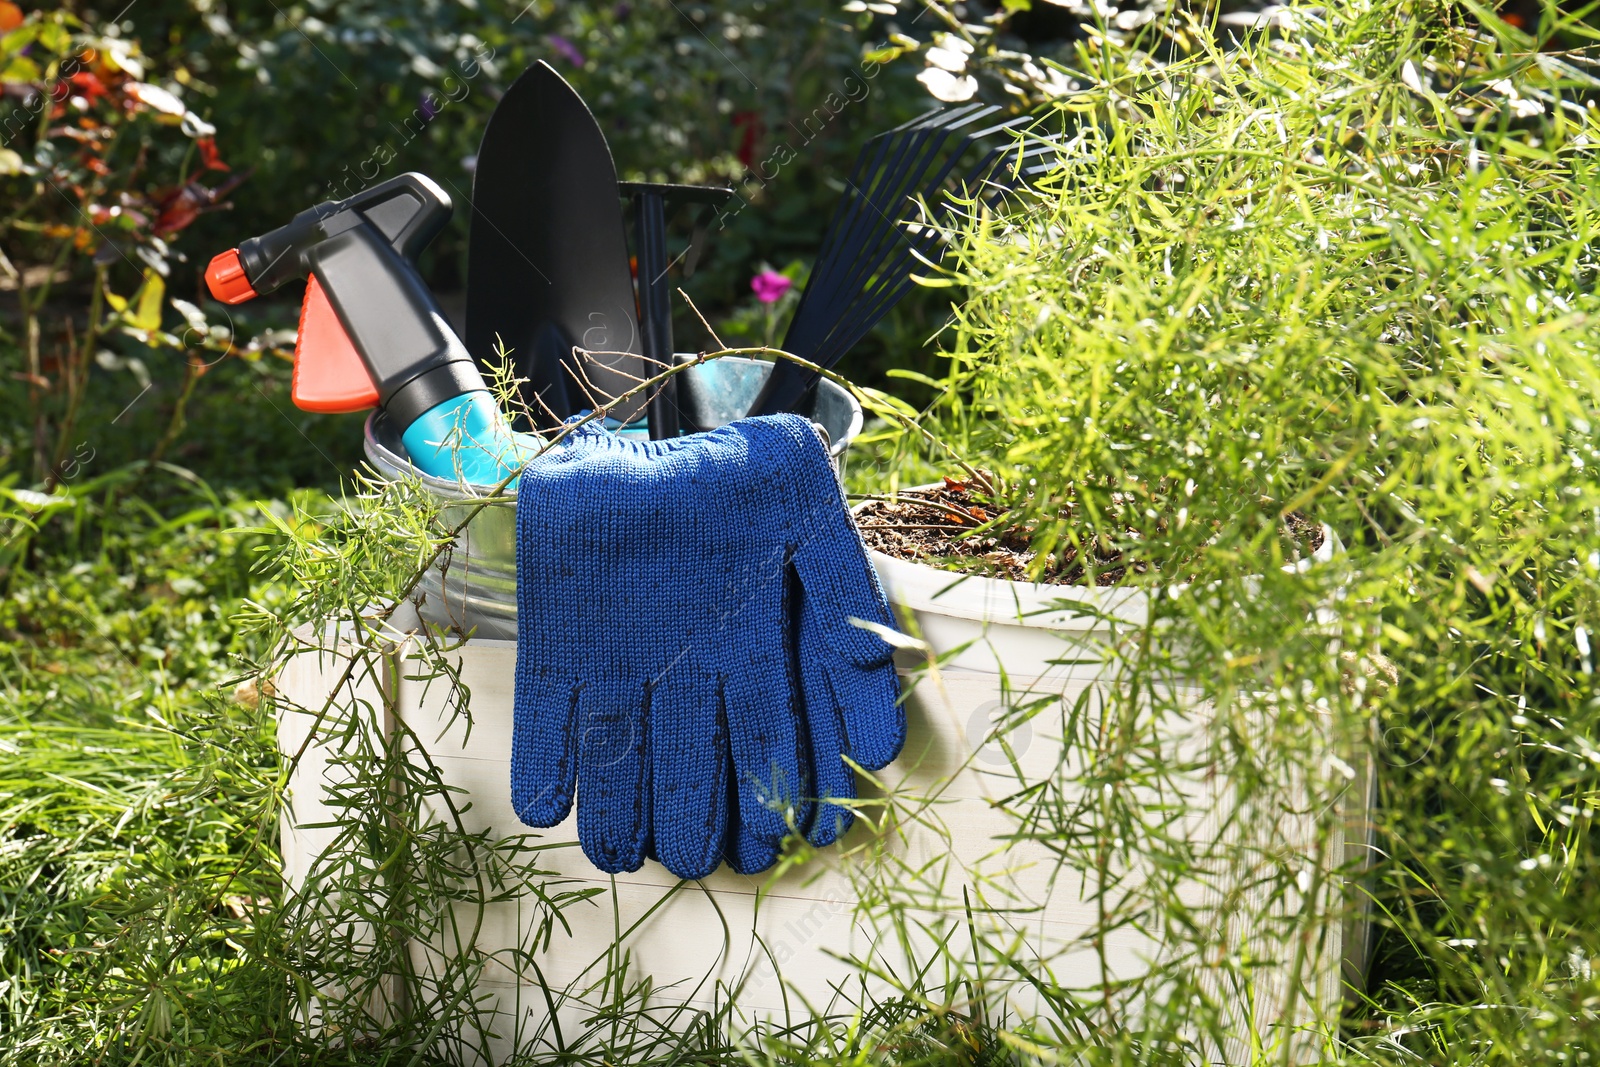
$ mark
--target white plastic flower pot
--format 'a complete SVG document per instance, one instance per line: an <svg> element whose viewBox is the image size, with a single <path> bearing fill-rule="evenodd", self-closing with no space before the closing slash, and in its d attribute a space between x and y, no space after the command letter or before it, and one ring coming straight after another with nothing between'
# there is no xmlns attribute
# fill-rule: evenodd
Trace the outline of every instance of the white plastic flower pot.
<svg viewBox="0 0 1600 1067"><path fill-rule="evenodd" d="M1107 620L1144 621L1143 597L1130 591L1045 589L953 574L873 554L891 601L911 613L934 651L962 649L936 673L906 667L908 741L900 758L864 788L862 816L840 845L814 852L775 877L743 877L723 868L701 883L681 883L657 864L611 878L592 867L577 846L573 820L540 835L525 862L547 872L548 892L593 891L593 897L565 906L558 923L533 893L489 904L459 904L460 915L413 938L407 950L416 972L445 983L461 980L448 961L468 957L479 966L471 993L493 1026L447 1027L441 1037L480 1063L504 1063L519 1051L535 1060L555 1049L552 1014L569 1046L617 987L600 982L626 956L629 984L648 978L659 1025L687 1027L690 1016L667 1012L672 1005L707 1011L728 1005L739 1022L797 1023L812 1011L846 1015L865 1000L893 999L920 972L920 996L965 1013L977 988L994 1022L1047 1012L1038 987L1071 988L1141 973L1163 957L1160 939L1128 929L1092 945L1082 939L1100 915L1091 888L1067 874L1047 842L1023 839L1005 801L1023 778L1067 780L1066 803L1080 766L1063 768L1056 710L1092 704L1101 673L1096 651ZM328 699L388 708L373 728L411 736L396 746L409 759L436 767L465 828L492 841L528 832L514 817L509 794L514 642L473 638L448 653L470 698L462 710L447 683L416 679L415 653L404 648L387 671L388 704L373 679L340 683L349 650L336 639L304 633L306 652L293 658L278 679L280 745L287 755L306 750L289 783L282 833L285 878L291 891L302 889L334 837L329 797L349 775L340 764L353 736L311 730ZM1322 1016L1340 999L1341 930L1320 930L1297 985L1305 995L1295 1018ZM1197 835L1215 834L1217 787L1197 778L1181 822ZM1240 1013L1241 1032L1271 1013L1289 980L1267 974L1254 985L1255 1010ZM1046 710L1023 722L1007 712L1023 701ZM1234 1047L1212 1053L1229 1061L1253 1040L1243 1031ZM1183 888L1184 900L1203 905L1207 891L1199 884ZM989 962L976 941L1025 966ZM1282 834L1291 846L1305 828L1289 817ZM1076 599L1098 619L1062 605Z"/></svg>
<svg viewBox="0 0 1600 1067"><path fill-rule="evenodd" d="M958 573L869 551L888 598L942 665L936 674L919 676L907 703L913 723L950 723L973 749L976 757L963 774L986 783L991 795L1016 793L1050 780L1061 742L1041 728L1051 717L1040 714L997 730L993 724L1018 720L1014 710L1049 702L1061 707L1093 707L1108 673L1107 651L1119 632L1136 633L1149 622L1148 594L1128 588L1039 585ZM1292 1062L1316 1062L1319 1042L1314 1020L1336 1020L1340 1003L1365 975L1369 932L1366 904L1338 905L1342 887L1333 877L1312 879L1312 851L1319 811L1302 785L1298 789L1291 778L1280 810L1250 830L1228 830L1268 840L1241 851L1260 854L1256 871L1233 870L1233 886L1260 883L1243 891L1240 913L1290 918L1306 899L1272 900L1271 854L1300 857L1296 883L1318 882L1325 918L1302 932L1315 948L1298 966L1288 959L1257 968L1232 1028L1237 1036L1213 1054L1225 1063L1246 1062L1273 1028L1304 1026L1307 1031L1291 1038ZM1335 751L1330 748L1311 757L1332 762L1345 782L1334 804L1335 829L1325 838L1320 874L1365 867L1373 849L1370 809L1376 783L1370 752ZM1171 721L1159 743L1175 762L1198 758L1207 739L1210 712L1201 693L1176 684L1167 689L1177 706L1192 709L1188 723ZM1190 840L1214 839L1229 807L1226 781L1207 781L1202 769L1186 795ZM1146 937L1121 931L1104 940L1109 958L1121 962L1114 970L1127 975L1162 958L1162 951ZM1260 930L1228 930L1222 938L1231 950L1265 956L1282 948ZM1333 530L1325 526L1323 544L1300 568L1329 564L1344 549ZM1217 888L1196 881L1177 895L1224 912ZM1047 919L1072 913L1057 886L1049 899L1029 898ZM1246 730L1269 728L1273 702L1267 697L1245 719ZM1036 843L1028 842L1009 859L1023 865L1051 860ZM1218 997L1226 997L1231 975L1216 978ZM1084 959L1086 973L1095 971L1099 961Z"/></svg>

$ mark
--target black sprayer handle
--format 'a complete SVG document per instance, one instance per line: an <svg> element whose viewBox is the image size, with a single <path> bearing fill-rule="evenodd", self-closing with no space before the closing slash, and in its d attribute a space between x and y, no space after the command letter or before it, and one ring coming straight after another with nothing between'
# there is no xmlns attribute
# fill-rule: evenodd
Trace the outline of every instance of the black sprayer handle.
<svg viewBox="0 0 1600 1067"><path fill-rule="evenodd" d="M437 184L420 173L408 172L341 200L324 202L299 213L287 224L266 234L241 242L238 248L240 263L257 294L270 292L291 281L303 279L310 270L309 254L321 240L363 222L375 228L404 259L414 262L418 254L447 225L453 210L451 199Z"/></svg>
<svg viewBox="0 0 1600 1067"><path fill-rule="evenodd" d="M433 294L412 267L373 226L354 225L314 245L307 258L352 343L367 366L385 410L402 428L442 401L485 386L474 361L448 323Z"/></svg>
<svg viewBox="0 0 1600 1067"><path fill-rule="evenodd" d="M331 336L324 334L308 355L303 335L297 350L297 382L302 359L329 359L334 351L355 349L381 405L402 430L427 410L462 393L487 389L479 372L412 262L448 221L453 208L449 196L423 174L406 173L340 201L330 201L300 212L287 224L214 258L205 276L214 296L228 303L239 303L298 279L312 277L338 319ZM314 410L349 410L335 406ZM308 308L315 298L308 289Z"/></svg>

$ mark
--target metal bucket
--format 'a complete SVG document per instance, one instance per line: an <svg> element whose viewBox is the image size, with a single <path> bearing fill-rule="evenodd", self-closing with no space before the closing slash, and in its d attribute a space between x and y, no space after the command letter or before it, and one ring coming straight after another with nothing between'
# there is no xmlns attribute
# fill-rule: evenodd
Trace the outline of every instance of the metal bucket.
<svg viewBox="0 0 1600 1067"><path fill-rule="evenodd" d="M417 589L418 612L426 621L481 637L515 639L516 633L515 504L508 501L484 506L465 528L456 547L423 578ZM730 355L682 372L678 377L678 405L688 425L704 431L742 418L772 370L771 362ZM398 432L379 411L370 416L365 424L364 449L368 460L382 478L415 477L432 493L446 502L443 520L453 527L463 521L481 496L470 486L420 473L410 463ZM800 411L826 430L835 467L842 472L845 450L863 427L863 412L848 390L827 380L821 382L810 410Z"/></svg>

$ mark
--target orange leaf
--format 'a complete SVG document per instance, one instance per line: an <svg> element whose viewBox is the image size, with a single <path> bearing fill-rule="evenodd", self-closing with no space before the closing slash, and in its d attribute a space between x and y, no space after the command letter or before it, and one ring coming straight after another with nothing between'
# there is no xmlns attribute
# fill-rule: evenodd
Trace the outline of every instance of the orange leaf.
<svg viewBox="0 0 1600 1067"><path fill-rule="evenodd" d="M68 81L74 91L83 96L92 104L96 99L110 95L110 91L104 82L97 74L87 71L79 71L69 76Z"/></svg>
<svg viewBox="0 0 1600 1067"><path fill-rule="evenodd" d="M218 170L226 172L232 169L221 160L214 137L201 137L196 141L205 169Z"/></svg>

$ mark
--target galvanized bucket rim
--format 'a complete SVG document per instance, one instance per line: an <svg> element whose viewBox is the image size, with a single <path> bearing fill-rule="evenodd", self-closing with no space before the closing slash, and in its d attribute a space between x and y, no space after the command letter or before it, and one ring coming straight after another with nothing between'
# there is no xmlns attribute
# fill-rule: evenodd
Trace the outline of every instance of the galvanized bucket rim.
<svg viewBox="0 0 1600 1067"><path fill-rule="evenodd" d="M474 500L489 495L488 489L453 480L441 478L418 471L405 456L396 453L379 440L378 427L387 418L380 408L369 415L363 428L365 454L379 474L386 479L395 480L404 477L415 477L433 494L448 500ZM837 465L850 443L860 432L864 425L864 413L854 395L836 383L825 379L819 383L819 389L837 394L848 403L851 411L850 423L846 432L829 441L829 453ZM766 364L770 361L742 356L722 356L715 361L739 364ZM693 354L679 354L678 359L694 358Z"/></svg>

